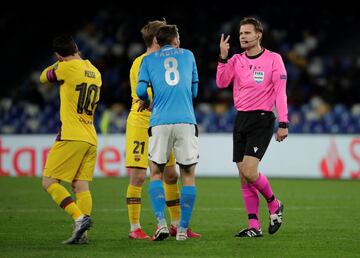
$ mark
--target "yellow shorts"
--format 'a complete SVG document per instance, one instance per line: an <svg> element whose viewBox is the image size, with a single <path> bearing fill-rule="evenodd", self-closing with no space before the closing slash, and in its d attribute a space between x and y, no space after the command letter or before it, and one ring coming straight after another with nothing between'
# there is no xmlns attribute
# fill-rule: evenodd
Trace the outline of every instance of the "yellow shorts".
<svg viewBox="0 0 360 258"><path fill-rule="evenodd" d="M127 123L126 130L126 149L125 154L126 158L125 165L127 167L133 167L148 168L148 140L149 142L148 130L147 128L139 127ZM166 166L174 166L176 162L175 159L173 149L170 154L169 159Z"/></svg>
<svg viewBox="0 0 360 258"><path fill-rule="evenodd" d="M92 181L93 177L97 154L97 147L89 143L81 141L65 141L56 141L52 147L48 155L43 173L43 176L49 177L57 179L68 182L72 182L73 180L77 180Z"/></svg>

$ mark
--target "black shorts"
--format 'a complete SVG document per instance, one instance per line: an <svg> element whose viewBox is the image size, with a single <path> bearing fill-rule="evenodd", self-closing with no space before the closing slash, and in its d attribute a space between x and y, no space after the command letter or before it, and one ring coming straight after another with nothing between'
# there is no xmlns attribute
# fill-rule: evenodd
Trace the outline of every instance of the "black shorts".
<svg viewBox="0 0 360 258"><path fill-rule="evenodd" d="M244 155L252 156L261 159L265 153L266 150L274 133L275 117L274 113L269 111L255 110L257 111L238 111L235 122L234 126L233 137L233 162L242 162Z"/></svg>

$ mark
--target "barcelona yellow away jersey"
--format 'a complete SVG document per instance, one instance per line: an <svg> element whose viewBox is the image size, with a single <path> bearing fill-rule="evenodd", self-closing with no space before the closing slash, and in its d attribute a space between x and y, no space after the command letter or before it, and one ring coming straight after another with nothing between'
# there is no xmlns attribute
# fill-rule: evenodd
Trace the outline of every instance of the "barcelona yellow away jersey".
<svg viewBox="0 0 360 258"><path fill-rule="evenodd" d="M84 141L97 146L97 140L96 131L94 125L94 113L100 97L100 90L102 83L100 72L87 60L77 59L72 59L74 60L58 62L47 68L41 73L40 80L41 83L56 82L56 81L60 82L60 117L61 127L58 133L57 140L69 140Z"/></svg>
<svg viewBox="0 0 360 258"><path fill-rule="evenodd" d="M138 112L139 104L140 104L140 100L136 93L136 88L138 81L138 76L141 64L143 59L147 54L145 53L135 59L130 70L130 78L131 90L132 104L130 112L128 118L127 123L140 127L147 128L149 127L149 122L151 113L149 110L145 110L141 112ZM150 97L151 100L152 98L152 93L150 88L148 88L148 93Z"/></svg>

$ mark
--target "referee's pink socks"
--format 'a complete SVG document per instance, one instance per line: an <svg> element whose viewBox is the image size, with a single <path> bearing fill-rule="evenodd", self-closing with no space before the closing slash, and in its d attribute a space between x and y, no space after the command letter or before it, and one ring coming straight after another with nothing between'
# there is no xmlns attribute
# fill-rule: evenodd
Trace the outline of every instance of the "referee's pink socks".
<svg viewBox="0 0 360 258"><path fill-rule="evenodd" d="M248 214L248 228L253 228L260 229L259 214L259 200L258 191L254 185L252 184L242 184L242 194L247 214Z"/></svg>
<svg viewBox="0 0 360 258"><path fill-rule="evenodd" d="M256 188L264 197L267 201L270 214L274 214L279 207L279 204L273 193L272 189L268 180L266 176L261 173L259 173L259 177L258 178L252 185L256 187Z"/></svg>

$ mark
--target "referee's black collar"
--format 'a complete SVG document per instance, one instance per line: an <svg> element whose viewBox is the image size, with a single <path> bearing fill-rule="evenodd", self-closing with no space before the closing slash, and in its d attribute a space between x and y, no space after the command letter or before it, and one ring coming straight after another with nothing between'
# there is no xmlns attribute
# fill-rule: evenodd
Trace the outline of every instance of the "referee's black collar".
<svg viewBox="0 0 360 258"><path fill-rule="evenodd" d="M256 55L252 56L248 56L246 52L245 53L246 57L250 59L255 59L259 57L265 52L265 48L263 48L261 52Z"/></svg>

